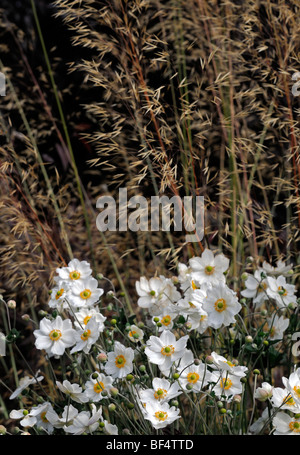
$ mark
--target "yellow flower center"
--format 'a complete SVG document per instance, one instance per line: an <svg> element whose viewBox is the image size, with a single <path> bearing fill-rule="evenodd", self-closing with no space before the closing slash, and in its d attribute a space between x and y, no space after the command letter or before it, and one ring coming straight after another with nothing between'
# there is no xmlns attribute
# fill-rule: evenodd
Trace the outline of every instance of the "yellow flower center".
<svg viewBox="0 0 300 455"><path fill-rule="evenodd" d="M154 392L154 398L158 400L165 398L167 394L167 391L164 389L160 389L162 388L158 389Z"/></svg>
<svg viewBox="0 0 300 455"><path fill-rule="evenodd" d="M219 299L214 303L215 309L217 312L222 312L227 309L226 301L222 298Z"/></svg>
<svg viewBox="0 0 300 455"><path fill-rule="evenodd" d="M287 293L286 289L281 286L279 286L278 289L279 294L282 296L286 296L287 294Z"/></svg>
<svg viewBox="0 0 300 455"><path fill-rule="evenodd" d="M194 372L192 372L187 375L187 379L189 383L194 384L198 381L200 377L198 373Z"/></svg>
<svg viewBox="0 0 300 455"><path fill-rule="evenodd" d="M283 400L283 403L286 405L291 406L295 405L295 403L294 399L290 396L286 396Z"/></svg>
<svg viewBox="0 0 300 455"><path fill-rule="evenodd" d="M210 265L206 266L204 270L205 272L205 274L210 275L212 275L214 273L215 267L213 266L208 266Z"/></svg>
<svg viewBox="0 0 300 455"><path fill-rule="evenodd" d="M298 433L300 433L300 423L297 421L293 421L289 423L289 426L292 431Z"/></svg>
<svg viewBox="0 0 300 455"><path fill-rule="evenodd" d="M300 397L300 386L294 386L293 390L294 390L299 397Z"/></svg>
<svg viewBox="0 0 300 455"><path fill-rule="evenodd" d="M94 387L94 392L97 393L101 393L105 388L104 384L102 383L104 382L99 381L101 382L97 382L94 386L93 389Z"/></svg>
<svg viewBox="0 0 300 455"><path fill-rule="evenodd" d="M166 326L168 326L171 322L171 316L167 315L165 316L161 319L161 323Z"/></svg>
<svg viewBox="0 0 300 455"><path fill-rule="evenodd" d="M115 364L117 368L123 368L125 366L126 362L126 360L124 356L122 355L118 355L115 359Z"/></svg>
<svg viewBox="0 0 300 455"><path fill-rule="evenodd" d="M81 338L83 341L87 341L91 334L91 332L88 328L88 330L86 330L82 333Z"/></svg>
<svg viewBox="0 0 300 455"><path fill-rule="evenodd" d="M60 330L56 329L52 330L49 334L50 339L53 341L57 341L61 338L62 334Z"/></svg>
<svg viewBox="0 0 300 455"><path fill-rule="evenodd" d="M166 420L168 416L167 412L162 411L158 411L156 412L155 413L155 417L160 421L164 421Z"/></svg>
<svg viewBox="0 0 300 455"><path fill-rule="evenodd" d="M230 389L232 385L232 381L229 379L223 378L220 380L222 389L226 390Z"/></svg>
<svg viewBox="0 0 300 455"><path fill-rule="evenodd" d="M230 361L225 362L231 367L235 367L235 365Z"/></svg>
<svg viewBox="0 0 300 455"><path fill-rule="evenodd" d="M170 345L168 346L166 346L161 349L161 351L162 355L169 356L170 356L174 353L175 349L174 346Z"/></svg>
<svg viewBox="0 0 300 455"><path fill-rule="evenodd" d="M90 297L92 293L91 290L87 289L86 289L80 293L80 297L85 300L89 298Z"/></svg>
<svg viewBox="0 0 300 455"><path fill-rule="evenodd" d="M49 422L47 418L45 417L46 415L46 411L45 411L41 413L41 420L46 423L48 423Z"/></svg>
<svg viewBox="0 0 300 455"><path fill-rule="evenodd" d="M80 276L80 272L79 272L75 270L75 271L70 272L69 277L71 277L69 278L73 280L77 280L79 279L81 275Z"/></svg>
<svg viewBox="0 0 300 455"><path fill-rule="evenodd" d="M193 280L192 283L191 282L193 290L198 289Z"/></svg>
<svg viewBox="0 0 300 455"><path fill-rule="evenodd" d="M91 318L93 316L89 316L89 315L85 317L83 321L84 325L88 325L87 324Z"/></svg>
<svg viewBox="0 0 300 455"><path fill-rule="evenodd" d="M61 297L64 291L64 289L62 288L58 291L57 292L55 298L57 300Z"/></svg>

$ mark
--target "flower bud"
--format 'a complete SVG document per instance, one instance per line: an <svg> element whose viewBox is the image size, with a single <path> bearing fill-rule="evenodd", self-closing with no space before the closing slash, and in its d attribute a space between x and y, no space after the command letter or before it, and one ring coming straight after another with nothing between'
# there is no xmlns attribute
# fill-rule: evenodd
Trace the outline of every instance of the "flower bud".
<svg viewBox="0 0 300 455"><path fill-rule="evenodd" d="M118 395L119 391L116 387L112 387L110 390L110 392L112 396L112 397L116 397Z"/></svg>
<svg viewBox="0 0 300 455"><path fill-rule="evenodd" d="M17 308L16 307L16 303L15 300L9 300L7 303L8 308L13 309Z"/></svg>
<svg viewBox="0 0 300 455"><path fill-rule="evenodd" d="M2 425L0 425L0 435L5 435L6 433L6 428Z"/></svg>
<svg viewBox="0 0 300 455"><path fill-rule="evenodd" d="M97 357L97 360L102 363L106 362L107 360L107 356L106 354L102 352L103 353L99 353Z"/></svg>
<svg viewBox="0 0 300 455"><path fill-rule="evenodd" d="M212 356L208 356L205 358L205 362L210 365L211 364L215 363L214 362L214 360Z"/></svg>
<svg viewBox="0 0 300 455"><path fill-rule="evenodd" d="M111 403L112 404L109 404L108 408L110 412L114 412L116 409L116 408L115 404Z"/></svg>
<svg viewBox="0 0 300 455"><path fill-rule="evenodd" d="M27 322L30 320L30 316L27 314L24 314L24 316L23 314L21 318L23 318L21 319Z"/></svg>
<svg viewBox="0 0 300 455"><path fill-rule="evenodd" d="M252 336L249 335L245 337L245 342L248 344L253 342L253 340Z"/></svg>

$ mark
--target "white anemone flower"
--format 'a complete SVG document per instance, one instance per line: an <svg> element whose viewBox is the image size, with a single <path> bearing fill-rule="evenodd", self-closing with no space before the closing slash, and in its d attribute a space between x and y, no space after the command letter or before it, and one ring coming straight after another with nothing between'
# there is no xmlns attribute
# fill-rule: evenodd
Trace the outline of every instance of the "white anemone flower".
<svg viewBox="0 0 300 455"><path fill-rule="evenodd" d="M216 369L223 372L227 372L233 375L240 377L245 377L247 372L248 372L248 368L245 366L239 365L229 360L213 351L210 355L213 359L213 364L209 365L212 369Z"/></svg>
<svg viewBox="0 0 300 455"><path fill-rule="evenodd" d="M288 284L284 276L280 275L280 276L276 278L270 277L267 278L268 284L267 292L270 298L275 300L279 308L284 308L291 304L295 304L297 298L295 294L296 290L295 285Z"/></svg>
<svg viewBox="0 0 300 455"><path fill-rule="evenodd" d="M242 393L242 385L241 380L240 382L241 377L230 374L226 371L221 372L221 374L218 372L212 372L211 376L210 381L215 384L210 386L211 390L215 392L216 396L219 397L225 396L228 402L232 401L233 397Z"/></svg>
<svg viewBox="0 0 300 455"><path fill-rule="evenodd" d="M85 394L88 399L93 402L97 402L105 398L110 398L110 389L113 385L113 378L109 376L104 375L104 374L95 372L93 375L91 373L89 380L85 384ZM104 397L102 394L105 390L106 394ZM97 373L97 378L94 374Z"/></svg>
<svg viewBox="0 0 300 455"><path fill-rule="evenodd" d="M261 416L250 426L249 431L254 434L259 434L263 429L265 425L269 419L269 412L268 408L265 408Z"/></svg>
<svg viewBox="0 0 300 455"><path fill-rule="evenodd" d="M70 433L74 435L80 435L84 433L91 434L99 428L99 421L102 420L102 406L98 411L94 404L91 404L92 412L87 411L83 411L78 414L73 420L72 424L64 427L65 433Z"/></svg>
<svg viewBox="0 0 300 455"><path fill-rule="evenodd" d="M202 253L201 257L194 257L189 260L189 264L191 268L191 276L193 280L201 286L204 283L210 283L215 285L221 282L225 282L225 277L224 272L226 272L229 266L229 259L222 254L218 254L215 256L213 252L206 248Z"/></svg>
<svg viewBox="0 0 300 455"><path fill-rule="evenodd" d="M278 315L273 316L275 317L269 318L267 319L268 331L270 332L269 335L269 339L272 340L282 340L284 335L285 330L288 328L290 322L288 318L284 318L283 316L279 317Z"/></svg>
<svg viewBox="0 0 300 455"><path fill-rule="evenodd" d="M87 278L73 283L72 288L71 287L72 293L67 297L71 305L76 308L89 307L93 306L97 303L104 292L103 288L98 288L98 281L92 277Z"/></svg>
<svg viewBox="0 0 300 455"><path fill-rule="evenodd" d="M98 322L92 317L83 329L78 329L75 334L76 343L70 352L71 354L82 351L87 354L89 353L91 348L97 341L99 337L100 333L100 327Z"/></svg>
<svg viewBox="0 0 300 455"><path fill-rule="evenodd" d="M169 306L164 309L161 314L158 315L152 318L152 322L156 325L156 323L153 318L158 318L159 320L158 322L162 325L158 326L157 327L159 332L166 330L172 330L172 329L174 325L174 321L178 316L178 315L171 306Z"/></svg>
<svg viewBox="0 0 300 455"><path fill-rule="evenodd" d="M163 374L168 375L170 369L175 361L179 359L184 355L186 348L187 341L189 337L188 335L181 337L177 342L175 335L171 332L167 330L162 332L161 337L157 337L152 335L147 342L147 347L145 348L145 352L150 362L157 365Z"/></svg>
<svg viewBox="0 0 300 455"><path fill-rule="evenodd" d="M299 418L291 417L287 414L284 412L278 412L273 419L273 425L275 428L274 435L300 435L300 420Z"/></svg>
<svg viewBox="0 0 300 455"><path fill-rule="evenodd" d="M68 297L70 293L70 283L67 281L58 281L56 286L52 289L51 296L49 301L48 304L50 308L58 309L60 311L63 309L69 309L70 305L67 300Z"/></svg>
<svg viewBox="0 0 300 455"><path fill-rule="evenodd" d="M245 289L241 293L242 296L246 298L253 299L253 303L258 308L269 298L267 293L268 283L266 276L262 275L263 270L260 269L255 271L253 276L249 274L245 282Z"/></svg>
<svg viewBox="0 0 300 455"><path fill-rule="evenodd" d="M107 353L107 362L104 367L106 374L115 378L121 378L125 377L133 371L133 364L132 362L134 358L134 351L131 347L126 348L124 345L117 341L116 341L114 345L114 351Z"/></svg>
<svg viewBox="0 0 300 455"><path fill-rule="evenodd" d="M292 270L293 264L286 265L282 260L280 260L276 262L277 267L274 267L265 261L264 261L262 266L264 271L268 275L276 276L281 275L286 276L290 275L290 271Z"/></svg>
<svg viewBox="0 0 300 455"><path fill-rule="evenodd" d="M36 339L35 344L36 348L41 350L44 349L48 355L53 356L62 356L64 353L66 348L68 348L74 345L76 339L75 337L76 331L72 327L72 323L70 319L62 319L61 316L57 316L54 320L50 320L45 317L40 321L40 325L39 329L35 330L33 333Z"/></svg>
<svg viewBox="0 0 300 455"><path fill-rule="evenodd" d="M217 329L223 326L228 326L232 323L235 323L235 315L238 314L242 307L239 302L235 292L229 288L226 284L220 282L220 283L207 290L207 297L203 299L203 307L204 311L208 314L208 323L211 328Z"/></svg>
<svg viewBox="0 0 300 455"><path fill-rule="evenodd" d="M80 310L79 311L74 313L74 317L75 317L74 323L75 327L79 329L83 329L87 324L91 318L95 319L96 321L99 325L99 331L102 333L105 327L104 323L107 318L102 315L98 308L94 307L96 308L80 308Z"/></svg>
<svg viewBox="0 0 300 455"><path fill-rule="evenodd" d="M178 384L175 381L172 385L167 379L163 378L154 378L152 381L152 389L139 390L139 394L141 401L147 403L151 401L156 400L162 403L170 400L180 395L182 392Z"/></svg>
<svg viewBox="0 0 300 455"><path fill-rule="evenodd" d="M46 416L48 420L53 426L54 428L58 428L59 429L69 425L73 423L74 418L78 415L79 411L74 407L70 404L64 407L64 410L61 417L52 409L48 409Z"/></svg>
<svg viewBox="0 0 300 455"><path fill-rule="evenodd" d="M297 368L295 371L290 374L289 378L283 377L282 376L282 381L285 387L288 391L293 397L296 402L297 402L298 406L300 406L300 368Z"/></svg>
<svg viewBox="0 0 300 455"><path fill-rule="evenodd" d="M49 402L45 402L45 403L39 405L31 409L30 414L29 412L30 416L31 416L36 418L36 422L35 426L43 428L47 434L52 434L54 430L54 426L52 424L48 419L48 412L52 410L52 406Z"/></svg>
<svg viewBox="0 0 300 455"><path fill-rule="evenodd" d="M170 407L167 402L162 403L156 400L146 403L144 418L150 421L154 429L159 429L164 428L172 423L176 420L180 418L179 413L179 409L174 407Z"/></svg>
<svg viewBox="0 0 300 455"><path fill-rule="evenodd" d="M13 419L17 419L21 421L19 422L22 427L32 427L36 424L37 420L35 416L30 415L30 414L27 410L22 409L18 410L12 410L9 415L10 418Z"/></svg>
<svg viewBox="0 0 300 455"><path fill-rule="evenodd" d="M19 384L16 390L10 395L9 399L11 400L15 398L21 394L23 390L24 390L32 384L37 383L43 380L44 378L44 376L38 376L36 375L40 372L38 371L34 377L24 376L24 377L20 379Z"/></svg>
<svg viewBox="0 0 300 455"><path fill-rule="evenodd" d="M164 277L163 275L158 277L153 277L148 280L145 277L141 277L139 281L136 282L136 290L139 297L137 304L142 308L146 308L152 316L156 316L160 314L164 308L175 302L180 299L181 295L177 290L172 280Z"/></svg>
<svg viewBox="0 0 300 455"><path fill-rule="evenodd" d="M210 382L211 378L211 373L207 370L207 365L201 362L200 364L196 365L192 365L185 368L181 371L180 376L178 380L182 388L187 392L193 391L194 392L199 392ZM187 389L187 385L189 385L190 389Z"/></svg>
<svg viewBox="0 0 300 455"><path fill-rule="evenodd" d="M130 326L130 329L127 334L130 340L135 343L139 342L143 340L144 334L143 330L133 324L133 325Z"/></svg>
<svg viewBox="0 0 300 455"><path fill-rule="evenodd" d="M82 387L75 383L71 384L69 380L65 380L61 383L58 381L56 381L56 384L60 391L68 396L74 401L78 403L85 403L89 401L85 394L82 391Z"/></svg>
<svg viewBox="0 0 300 455"><path fill-rule="evenodd" d="M273 393L274 386L273 386L267 382L263 382L261 386L256 389L254 397L258 400L262 402L266 401L270 398L272 397Z"/></svg>
<svg viewBox="0 0 300 455"><path fill-rule="evenodd" d="M55 272L59 275L53 279L57 282L62 280L67 281L73 283L79 280L84 279L88 277L92 274L92 270L89 263L86 261L79 261L78 259L74 259L69 262L67 267L57 268Z"/></svg>
<svg viewBox="0 0 300 455"><path fill-rule="evenodd" d="M118 427L115 425L110 423L106 420L103 421L104 425L104 432L108 435L118 435Z"/></svg>
<svg viewBox="0 0 300 455"><path fill-rule="evenodd" d="M288 389L277 387L275 387L273 391L273 392L271 400L272 403L275 408L280 408L283 410L288 410L294 413L300 413L300 405L295 401L293 396L289 391Z"/></svg>

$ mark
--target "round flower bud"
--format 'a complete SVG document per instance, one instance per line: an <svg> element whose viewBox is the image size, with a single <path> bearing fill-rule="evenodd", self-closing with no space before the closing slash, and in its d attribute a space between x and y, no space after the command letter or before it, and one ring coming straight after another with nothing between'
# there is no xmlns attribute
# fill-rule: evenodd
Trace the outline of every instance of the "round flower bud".
<svg viewBox="0 0 300 455"><path fill-rule="evenodd" d="M145 327L145 324L141 321L137 324L138 328L140 328L141 329Z"/></svg>
<svg viewBox="0 0 300 455"><path fill-rule="evenodd" d="M111 403L112 404L109 404L108 408L110 412L114 412L116 409L116 408L115 404Z"/></svg>
<svg viewBox="0 0 300 455"><path fill-rule="evenodd" d="M194 364L197 365L197 366L201 364L201 360L196 358L195 360L194 358Z"/></svg>
<svg viewBox="0 0 300 455"><path fill-rule="evenodd" d="M135 406L134 403L130 402L127 402L127 408L130 409L134 409Z"/></svg>
<svg viewBox="0 0 300 455"><path fill-rule="evenodd" d="M191 322L187 322L186 321L185 326L189 331L192 327L192 326Z"/></svg>
<svg viewBox="0 0 300 455"><path fill-rule="evenodd" d="M187 390L192 390L193 388L192 384L187 384L186 387Z"/></svg>
<svg viewBox="0 0 300 455"><path fill-rule="evenodd" d="M126 296L125 295L125 292L122 291L118 294L122 297Z"/></svg>
<svg viewBox="0 0 300 455"><path fill-rule="evenodd" d="M96 276L96 277L98 280L102 280L104 277L102 273L98 273Z"/></svg>
<svg viewBox="0 0 300 455"><path fill-rule="evenodd" d="M96 372L95 372L91 375L92 379L97 379L99 374Z"/></svg>
<svg viewBox="0 0 300 455"><path fill-rule="evenodd" d="M253 263L254 259L252 256L250 256L246 258L246 262L250 264L251 263Z"/></svg>
<svg viewBox="0 0 300 455"><path fill-rule="evenodd" d="M133 375L132 374L128 374L126 377L127 380L130 381L133 379Z"/></svg>
<svg viewBox="0 0 300 455"><path fill-rule="evenodd" d="M233 401L236 403L240 403L242 399L240 395L236 395L233 397Z"/></svg>
<svg viewBox="0 0 300 455"><path fill-rule="evenodd" d="M113 308L111 304L108 304L107 309L107 311L112 311Z"/></svg>
<svg viewBox="0 0 300 455"><path fill-rule="evenodd" d="M116 387L112 387L110 390L111 395L114 397L116 397L118 395L119 391Z"/></svg>
<svg viewBox="0 0 300 455"><path fill-rule="evenodd" d="M144 365L140 365L139 368L140 371L142 372L146 371L146 366Z"/></svg>
<svg viewBox="0 0 300 455"><path fill-rule="evenodd" d="M210 365L211 364L215 363L214 362L214 360L212 356L208 356L205 358L205 362Z"/></svg>
<svg viewBox="0 0 300 455"><path fill-rule="evenodd" d="M125 435L130 435L130 430L126 428L122 430L122 433Z"/></svg>
<svg viewBox="0 0 300 455"><path fill-rule="evenodd" d="M30 320L30 316L27 314L24 314L24 316L23 314L21 318L23 318L21 319L27 322Z"/></svg>
<svg viewBox="0 0 300 455"><path fill-rule="evenodd" d="M101 394L103 397L107 397L108 395L108 394L107 390L103 390L101 393Z"/></svg>
<svg viewBox="0 0 300 455"><path fill-rule="evenodd" d="M111 325L116 325L117 324L117 320L115 319L113 319L109 322L111 322Z"/></svg>
<svg viewBox="0 0 300 455"><path fill-rule="evenodd" d="M111 290L107 292L107 297L113 297L114 296L114 292Z"/></svg>
<svg viewBox="0 0 300 455"><path fill-rule="evenodd" d="M156 323L160 322L159 321L159 318L158 317L154 317L153 321Z"/></svg>
<svg viewBox="0 0 300 455"><path fill-rule="evenodd" d="M263 343L267 348L269 346L269 342L266 340L264 340Z"/></svg>
<svg viewBox="0 0 300 455"><path fill-rule="evenodd" d="M261 310L260 314L262 315L260 316L266 317L268 313L267 310L263 309L265 310Z"/></svg>
<svg viewBox="0 0 300 455"><path fill-rule="evenodd" d="M252 336L249 335L245 337L245 342L248 344L253 342L253 340Z"/></svg>
<svg viewBox="0 0 300 455"><path fill-rule="evenodd" d="M173 379L177 380L180 376L179 373L174 373L173 375Z"/></svg>
<svg viewBox="0 0 300 455"><path fill-rule="evenodd" d="M99 422L99 426L100 428L104 428L105 427L105 423L103 422Z"/></svg>
<svg viewBox="0 0 300 455"><path fill-rule="evenodd" d="M248 273L244 272L241 276L241 277L243 281L247 280L248 276L249 276Z"/></svg>
<svg viewBox="0 0 300 455"><path fill-rule="evenodd" d="M2 425L0 425L0 435L5 435L6 433L6 428Z"/></svg>
<svg viewBox="0 0 300 455"><path fill-rule="evenodd" d="M221 408L219 412L221 413L219 414L226 414L226 412L227 412L225 408Z"/></svg>
<svg viewBox="0 0 300 455"><path fill-rule="evenodd" d="M13 309L17 308L16 307L16 303L15 300L9 300L7 303L8 308Z"/></svg>
<svg viewBox="0 0 300 455"><path fill-rule="evenodd" d="M177 400L172 400L171 405L177 407L179 406L179 404Z"/></svg>
<svg viewBox="0 0 300 455"><path fill-rule="evenodd" d="M253 370L253 374L258 375L260 374L260 371L258 369L254 369L256 370Z"/></svg>
<svg viewBox="0 0 300 455"><path fill-rule="evenodd" d="M217 404L218 408L223 408L223 402L222 401L218 401Z"/></svg>

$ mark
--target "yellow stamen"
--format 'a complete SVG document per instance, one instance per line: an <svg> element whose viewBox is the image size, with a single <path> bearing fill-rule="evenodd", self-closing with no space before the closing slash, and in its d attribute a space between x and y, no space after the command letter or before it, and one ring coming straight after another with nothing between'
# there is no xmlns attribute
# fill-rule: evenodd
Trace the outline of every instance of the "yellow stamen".
<svg viewBox="0 0 300 455"><path fill-rule="evenodd" d="M174 346L170 345L168 346L166 346L161 349L161 351L162 355L169 356L170 356L174 353L175 349Z"/></svg>
<svg viewBox="0 0 300 455"><path fill-rule="evenodd" d="M123 368L125 366L126 362L126 360L124 356L122 355L118 355L115 359L115 365L119 368Z"/></svg>
<svg viewBox="0 0 300 455"><path fill-rule="evenodd" d="M87 341L87 340L90 336L91 335L91 331L89 330L87 330L83 332L81 336L81 338L83 341Z"/></svg>
<svg viewBox="0 0 300 455"><path fill-rule="evenodd" d="M49 334L50 339L53 341L57 341L61 338L62 334L60 330L56 329L54 330L52 330Z"/></svg>
<svg viewBox="0 0 300 455"><path fill-rule="evenodd" d="M194 372L192 372L187 375L187 379L189 383L194 384L198 381L200 377L198 373Z"/></svg>
<svg viewBox="0 0 300 455"><path fill-rule="evenodd" d="M80 293L80 297L85 300L89 298L90 297L92 293L91 290L87 289L86 289Z"/></svg>
<svg viewBox="0 0 300 455"><path fill-rule="evenodd" d="M158 400L165 398L167 394L167 391L164 389L157 389L154 393L154 398Z"/></svg>
<svg viewBox="0 0 300 455"><path fill-rule="evenodd" d="M80 276L80 272L79 272L75 270L75 271L70 272L69 277L71 277L69 278L73 280L77 280L79 279L81 275Z"/></svg>
<svg viewBox="0 0 300 455"><path fill-rule="evenodd" d="M105 388L104 384L102 383L104 382L99 381L101 382L97 382L94 386L94 392L97 393L101 393Z"/></svg>
<svg viewBox="0 0 300 455"><path fill-rule="evenodd" d="M55 298L57 300L60 298L64 291L64 289L62 288L58 291L57 292Z"/></svg>
<svg viewBox="0 0 300 455"><path fill-rule="evenodd" d="M215 309L217 312L222 312L227 309L226 301L222 298L219 299L214 303Z"/></svg>
<svg viewBox="0 0 300 455"><path fill-rule="evenodd" d="M210 275L212 275L214 273L215 269L215 267L213 266L208 266L210 265L206 266L204 270L205 272L205 274Z"/></svg>
<svg viewBox="0 0 300 455"><path fill-rule="evenodd" d="M222 389L226 390L230 389L232 385L233 385L231 380L227 378L228 379L224 378L223 378L220 380Z"/></svg>
<svg viewBox="0 0 300 455"><path fill-rule="evenodd" d="M156 412L155 413L155 417L160 421L164 421L166 420L168 416L167 412L162 411L158 411Z"/></svg>

